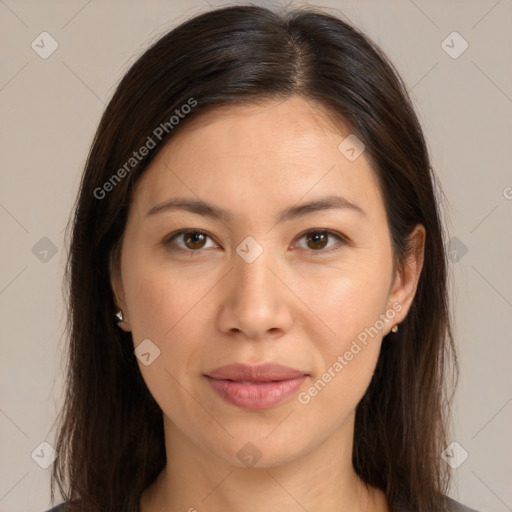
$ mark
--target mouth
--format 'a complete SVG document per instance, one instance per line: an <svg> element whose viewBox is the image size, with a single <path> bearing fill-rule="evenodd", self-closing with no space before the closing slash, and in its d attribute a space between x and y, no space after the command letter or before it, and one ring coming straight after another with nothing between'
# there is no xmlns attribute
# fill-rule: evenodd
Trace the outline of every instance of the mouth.
<svg viewBox="0 0 512 512"><path fill-rule="evenodd" d="M245 409L254 410L271 408L291 396L295 394L309 376L306 372L274 363L268 363L256 366L237 364L225 366L212 371L204 375L213 389L223 400L232 405Z"/></svg>

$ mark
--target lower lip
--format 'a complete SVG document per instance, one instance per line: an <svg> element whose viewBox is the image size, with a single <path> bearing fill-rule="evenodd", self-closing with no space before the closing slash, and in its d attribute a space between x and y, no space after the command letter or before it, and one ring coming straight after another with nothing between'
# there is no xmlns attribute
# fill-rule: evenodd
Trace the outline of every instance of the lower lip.
<svg viewBox="0 0 512 512"><path fill-rule="evenodd" d="M261 382L255 382L251 383L227 380L216 379L206 376L207 380L213 388L224 400L233 405L246 409L266 409L274 406L295 393L308 377L305 375L298 378L283 381Z"/></svg>

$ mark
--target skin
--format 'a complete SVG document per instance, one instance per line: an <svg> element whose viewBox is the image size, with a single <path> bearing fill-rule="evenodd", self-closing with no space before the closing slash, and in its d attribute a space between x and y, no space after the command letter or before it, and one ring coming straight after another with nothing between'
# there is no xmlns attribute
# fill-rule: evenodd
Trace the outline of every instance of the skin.
<svg viewBox="0 0 512 512"><path fill-rule="evenodd" d="M395 270L384 205L376 178L364 153L350 162L337 147L350 132L318 105L296 96L284 101L217 108L191 122L168 142L137 183L121 247L120 265L113 269L111 280L116 302L125 316L119 327L132 333L135 348L147 338L161 351L149 366L137 360L145 382L164 414L167 466L141 496L141 512L173 511L249 512L390 511L383 491L362 484L351 464L355 408L367 389L376 365L383 336L405 318L414 296L423 263L425 229L419 224L412 233L413 253L402 268ZM308 404L299 403L297 394L266 410L245 410L227 403L214 392L203 374L225 364L275 362L301 370L310 375L299 391L307 391L366 328L372 327L386 310L396 314ZM326 209L276 224L280 210L335 193L358 205L365 213L349 209ZM178 196L205 201L232 212L232 220L219 220L182 210L169 210L146 216L151 207ZM264 252L250 264L235 251L247 236L254 237ZM247 467L236 454L249 442L257 448L261 457L253 467ZM182 228L206 230L208 237L198 239L186 234L165 245L169 235ZM312 229L338 232L349 240L344 243L332 235L316 241L307 238Z"/></svg>

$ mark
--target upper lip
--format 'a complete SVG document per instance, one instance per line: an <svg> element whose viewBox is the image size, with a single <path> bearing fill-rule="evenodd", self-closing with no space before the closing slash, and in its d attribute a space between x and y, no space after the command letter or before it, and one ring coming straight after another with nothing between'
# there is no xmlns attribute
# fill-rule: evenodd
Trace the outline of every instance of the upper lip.
<svg viewBox="0 0 512 512"><path fill-rule="evenodd" d="M268 363L257 365L250 365L239 363L229 365L220 367L207 373L206 376L220 380L247 381L262 382L277 381L281 381L293 379L307 375L302 371L275 363Z"/></svg>

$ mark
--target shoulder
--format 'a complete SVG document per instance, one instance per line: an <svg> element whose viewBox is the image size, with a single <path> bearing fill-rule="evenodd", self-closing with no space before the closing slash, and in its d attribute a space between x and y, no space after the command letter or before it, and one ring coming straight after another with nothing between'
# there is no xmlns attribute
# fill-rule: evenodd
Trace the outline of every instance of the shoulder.
<svg viewBox="0 0 512 512"><path fill-rule="evenodd" d="M446 496L445 499L448 506L448 510L451 512L479 512L474 509L460 503L451 498Z"/></svg>
<svg viewBox="0 0 512 512"><path fill-rule="evenodd" d="M455 500L447 496L443 499L445 499L447 505L447 509L451 512L480 512L463 504L462 504ZM47 512L66 512L67 507L65 502L60 504L46 511Z"/></svg>
<svg viewBox="0 0 512 512"><path fill-rule="evenodd" d="M67 509L66 502L59 504L48 510L45 512L66 512Z"/></svg>
<svg viewBox="0 0 512 512"><path fill-rule="evenodd" d="M443 510L450 512L480 512L463 504L447 496L443 496L442 499L444 505ZM410 509L402 508L398 508L391 512L415 512Z"/></svg>

